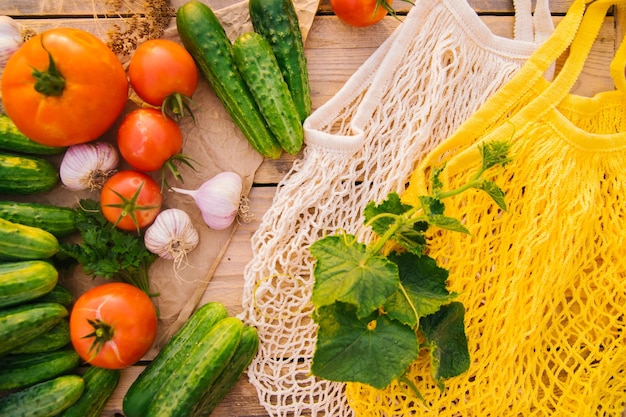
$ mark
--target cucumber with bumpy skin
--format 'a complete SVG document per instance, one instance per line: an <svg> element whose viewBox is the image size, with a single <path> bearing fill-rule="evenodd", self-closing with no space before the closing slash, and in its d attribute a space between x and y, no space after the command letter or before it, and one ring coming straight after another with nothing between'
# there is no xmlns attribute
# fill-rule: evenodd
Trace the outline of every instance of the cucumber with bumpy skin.
<svg viewBox="0 0 626 417"><path fill-rule="evenodd" d="M22 390L11 393L0 399L0 415L4 417L51 417L56 416L77 401L84 389L84 381L80 376L74 375L63 375L48 381L43 382L29 387Z"/></svg>
<svg viewBox="0 0 626 417"><path fill-rule="evenodd" d="M297 109L302 123L311 112L311 100L307 66L302 36L297 15L292 0L249 0L249 9L252 23L255 31L263 36L271 46L284 78L288 86Z"/></svg>
<svg viewBox="0 0 626 417"><path fill-rule="evenodd" d="M33 353L38 353L54 351L70 344L71 340L69 325L69 321L66 319L61 319L53 328L24 344L19 346L11 351L10 354Z"/></svg>
<svg viewBox="0 0 626 417"><path fill-rule="evenodd" d="M60 247L58 239L50 233L40 228L19 224L0 218L0 260L7 261L34 260L43 260L51 257L59 251Z"/></svg>
<svg viewBox="0 0 626 417"><path fill-rule="evenodd" d="M181 367L177 369L167 378L162 383L161 388L152 400L144 417L187 417L199 401L204 391L215 382L218 376L229 363L240 340L243 328L243 323L235 317L227 317L218 322L205 336L200 339L196 347L190 350Z"/></svg>
<svg viewBox="0 0 626 417"><path fill-rule="evenodd" d="M28 261L6 262L0 262L0 308L16 305L35 299L51 291L58 282L58 272L56 268L48 262L41 260L32 260Z"/></svg>
<svg viewBox="0 0 626 417"><path fill-rule="evenodd" d="M140 374L132 384L126 393L123 400L123 410L126 417L145 417L147 408L155 395L162 389L164 379L183 366L183 362L191 349L199 343L203 335L228 315L227 310L223 304L216 302L210 302L199 307L182 327L172 337L160 351L154 359Z"/></svg>
<svg viewBox="0 0 626 417"><path fill-rule="evenodd" d="M233 58L243 78L255 99L257 105L282 148L290 154L297 154L303 144L303 129L298 112L271 48L263 36L255 32L248 32L239 36L233 44Z"/></svg>
<svg viewBox="0 0 626 417"><path fill-rule="evenodd" d="M211 86L235 124L237 125L253 148L262 155L268 158L276 159L282 154L282 148L267 125L233 60L232 53L232 44L225 32L223 27L211 9L206 5L196 0L191 0L180 7L176 14L176 23L179 36L184 46L194 58L199 68Z"/></svg>
<svg viewBox="0 0 626 417"><path fill-rule="evenodd" d="M10 355L4 356L0 361L0 390L18 389L51 379L60 375L65 374L77 368L81 361L80 357L73 348L66 348L64 349L42 353L29 353Z"/></svg>
<svg viewBox="0 0 626 417"><path fill-rule="evenodd" d="M3 309L0 310L0 355L7 354L19 346L24 344L54 327L60 320L68 316L68 310L62 305L55 303L29 303Z"/></svg>
<svg viewBox="0 0 626 417"><path fill-rule="evenodd" d="M74 301L74 297L68 289L57 283L57 284L51 291L36 299L35 301L40 302L49 302L58 303L68 308L72 305Z"/></svg>
<svg viewBox="0 0 626 417"><path fill-rule="evenodd" d="M40 157L13 154L4 152L0 152L0 194L15 195L29 195L36 194L48 191L55 187L59 182L59 176L57 168L49 161Z"/></svg>
<svg viewBox="0 0 626 417"><path fill-rule="evenodd" d="M101 416L104 407L116 388L119 382L121 371L116 369L107 369L93 366L89 366L82 376L85 383L85 388L79 399L61 414L56 417L97 417Z"/></svg>
<svg viewBox="0 0 626 417"><path fill-rule="evenodd" d="M258 350L259 342L258 334L255 328L250 326L245 326L238 346L231 360L226 367L220 374L214 384L206 390L192 412L191 417L202 417L209 416L217 406L226 396L239 380L254 358Z"/></svg>
<svg viewBox="0 0 626 417"><path fill-rule="evenodd" d="M32 202L0 201L0 218L16 223L40 228L49 232L57 237L64 237L76 231L76 212L72 208Z"/></svg>

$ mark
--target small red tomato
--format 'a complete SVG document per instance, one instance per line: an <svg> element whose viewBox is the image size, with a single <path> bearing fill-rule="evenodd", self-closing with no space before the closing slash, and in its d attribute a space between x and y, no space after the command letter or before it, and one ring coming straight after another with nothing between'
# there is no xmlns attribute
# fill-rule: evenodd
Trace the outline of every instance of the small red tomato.
<svg viewBox="0 0 626 417"><path fill-rule="evenodd" d="M181 114L186 109L178 107L186 105L185 100L191 97L197 87L198 79L198 69L192 57L183 46L173 41L164 39L153 39L140 44L131 57L128 70L129 79L132 87L140 98L151 105L158 106L164 106L175 114Z"/></svg>
<svg viewBox="0 0 626 417"><path fill-rule="evenodd" d="M135 363L146 354L154 342L157 331L157 317L155 308L151 299L147 294L138 288L129 284L118 282L111 282L94 287L82 294L75 302L69 320L71 341L74 348L82 359L94 366L111 369L122 369Z"/></svg>
<svg viewBox="0 0 626 417"><path fill-rule="evenodd" d="M130 231L142 229L152 223L160 211L162 204L162 194L159 184L147 174L132 170L124 170L116 173L106 181L101 191L100 200L102 213L106 219L120 229Z"/></svg>
<svg viewBox="0 0 626 417"><path fill-rule="evenodd" d="M143 171L150 172L159 170L173 156L179 154L182 149L183 141L182 133L177 123L157 109L149 108L140 108L129 113L123 120L119 126L117 140L119 151L122 156L133 168Z"/></svg>
<svg viewBox="0 0 626 417"><path fill-rule="evenodd" d="M361 27L372 25L380 21L387 15L388 11L392 4L392 0L329 0L333 11L338 18L347 24L352 26Z"/></svg>

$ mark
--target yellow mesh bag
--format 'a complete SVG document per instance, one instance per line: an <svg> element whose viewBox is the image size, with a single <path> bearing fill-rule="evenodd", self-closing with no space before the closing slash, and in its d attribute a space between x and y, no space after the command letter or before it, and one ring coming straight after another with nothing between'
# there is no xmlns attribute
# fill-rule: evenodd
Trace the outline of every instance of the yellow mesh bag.
<svg viewBox="0 0 626 417"><path fill-rule="evenodd" d="M450 270L449 285L466 307L465 323L472 363L468 372L446 381L446 389L441 393L430 376L429 356L423 354L407 374L426 400L421 402L406 386L396 383L381 391L359 383L347 383L346 396L356 415L371 416L435 415L440 416L620 416L626 400L626 104L623 44L613 61L612 74L618 89L588 98L567 93L577 79L609 6L626 1L575 1L553 35L524 66L518 75L472 116L454 134L426 156L414 172L403 200L415 204L418 196L427 194L431 169L447 161L441 177L445 188L456 188L476 172L480 165L479 145L492 140L511 140L511 163L494 171L491 177L505 192L508 209L505 213L483 192L468 192L446 200L446 215L462 219L471 234L436 230L428 253ZM552 83L542 80L541 73L570 45L570 52L564 66Z"/></svg>

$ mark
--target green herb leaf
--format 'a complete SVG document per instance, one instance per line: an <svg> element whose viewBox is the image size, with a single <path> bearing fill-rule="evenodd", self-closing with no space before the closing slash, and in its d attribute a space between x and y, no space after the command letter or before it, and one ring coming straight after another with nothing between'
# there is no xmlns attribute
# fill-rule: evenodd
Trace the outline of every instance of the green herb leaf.
<svg viewBox="0 0 626 417"><path fill-rule="evenodd" d="M315 352L311 368L312 373L319 377L332 381L357 382L368 384L379 389L386 387L390 382L404 374L408 366L418 357L418 346L415 332L411 328L376 312L364 318L357 318L355 307L341 303L319 308L315 316L319 326Z"/></svg>
<svg viewBox="0 0 626 417"><path fill-rule="evenodd" d="M406 252L401 254L391 253L388 258L398 265L400 279L402 287L387 300L384 307L387 314L392 318L413 327L417 325L419 318L437 312L443 305L451 302L458 294L447 291L446 282L449 274L446 269L439 267L434 259L426 255L419 256Z"/></svg>
<svg viewBox="0 0 626 417"><path fill-rule="evenodd" d="M505 195L502 189L495 183L487 180L482 180L476 188L485 191L502 210L507 211L507 206L505 200Z"/></svg>
<svg viewBox="0 0 626 417"><path fill-rule="evenodd" d="M429 196L420 196L419 200L423 210L426 216L429 217L436 215L443 215L445 207L444 203L440 199Z"/></svg>
<svg viewBox="0 0 626 417"><path fill-rule="evenodd" d="M147 273L149 267L158 256L148 251L141 236L129 233L118 229L108 222L101 212L99 203L93 200L81 200L77 213L76 225L82 239L80 243L62 243L60 252L76 260L87 274L100 277L122 281L138 287L150 295Z"/></svg>
<svg viewBox="0 0 626 417"><path fill-rule="evenodd" d="M356 242L355 236L349 235L327 236L317 241L311 246L310 251L317 261L314 269L315 279L312 295L312 301L317 308L337 302L344 302L358 306L357 314L360 318L365 317L380 307L388 296L396 290L399 284L398 270L396 265L384 257L370 254L366 249L366 245Z"/></svg>
<svg viewBox="0 0 626 417"><path fill-rule="evenodd" d="M470 359L467 340L464 327L464 314L465 310L463 304L459 302L453 302L442 307L439 311L433 314L422 318L420 322L420 328L427 341L426 343L430 350L432 374L440 389L444 389L443 380L459 375L468 370L470 365Z"/></svg>
<svg viewBox="0 0 626 417"><path fill-rule="evenodd" d="M458 219L442 215L434 215L429 218L429 223L434 226L444 229L458 232L466 234L469 234L469 231L462 224Z"/></svg>

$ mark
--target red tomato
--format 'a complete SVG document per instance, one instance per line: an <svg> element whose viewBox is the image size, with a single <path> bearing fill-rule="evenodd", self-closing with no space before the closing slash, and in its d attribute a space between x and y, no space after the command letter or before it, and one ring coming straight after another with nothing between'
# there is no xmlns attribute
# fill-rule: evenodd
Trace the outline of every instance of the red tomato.
<svg viewBox="0 0 626 417"><path fill-rule="evenodd" d="M183 136L178 124L158 110L151 108L140 108L129 113L123 120L119 128L117 141L120 154L130 165L136 169L149 172L159 170L172 156L176 155L181 151L183 143Z"/></svg>
<svg viewBox="0 0 626 417"><path fill-rule="evenodd" d="M67 146L95 140L111 127L123 110L128 99L128 83L125 71L117 57L102 41L85 31L69 28L59 28L45 31L27 41L12 55L3 71L1 83L3 104L7 114L26 136L37 142L54 146Z"/></svg>
<svg viewBox="0 0 626 417"><path fill-rule="evenodd" d="M82 294L75 302L69 319L71 340L73 346L82 359L94 366L111 369L120 369L134 364L144 356L153 344L157 331L157 317L155 308L149 296L138 288L129 284L118 282L111 282L94 287Z"/></svg>
<svg viewBox="0 0 626 417"><path fill-rule="evenodd" d="M349 25L359 27L369 26L378 22L387 15L389 8L391 8L392 0L378 0L330 0L331 7L338 18Z"/></svg>
<svg viewBox="0 0 626 417"><path fill-rule="evenodd" d="M153 39L140 44L131 58L128 69L128 73L131 85L139 97L149 104L156 106L164 105L175 114L181 114L185 110L183 102L178 102L177 96L189 98L195 91L198 81L198 69L192 57L183 46L173 41L164 39Z"/></svg>
<svg viewBox="0 0 626 417"><path fill-rule="evenodd" d="M132 170L124 170L116 173L105 182L100 194L101 211L106 219L120 229L129 231L138 230L147 226L152 223L160 211L162 204L162 195L160 187L156 181L144 173Z"/></svg>

